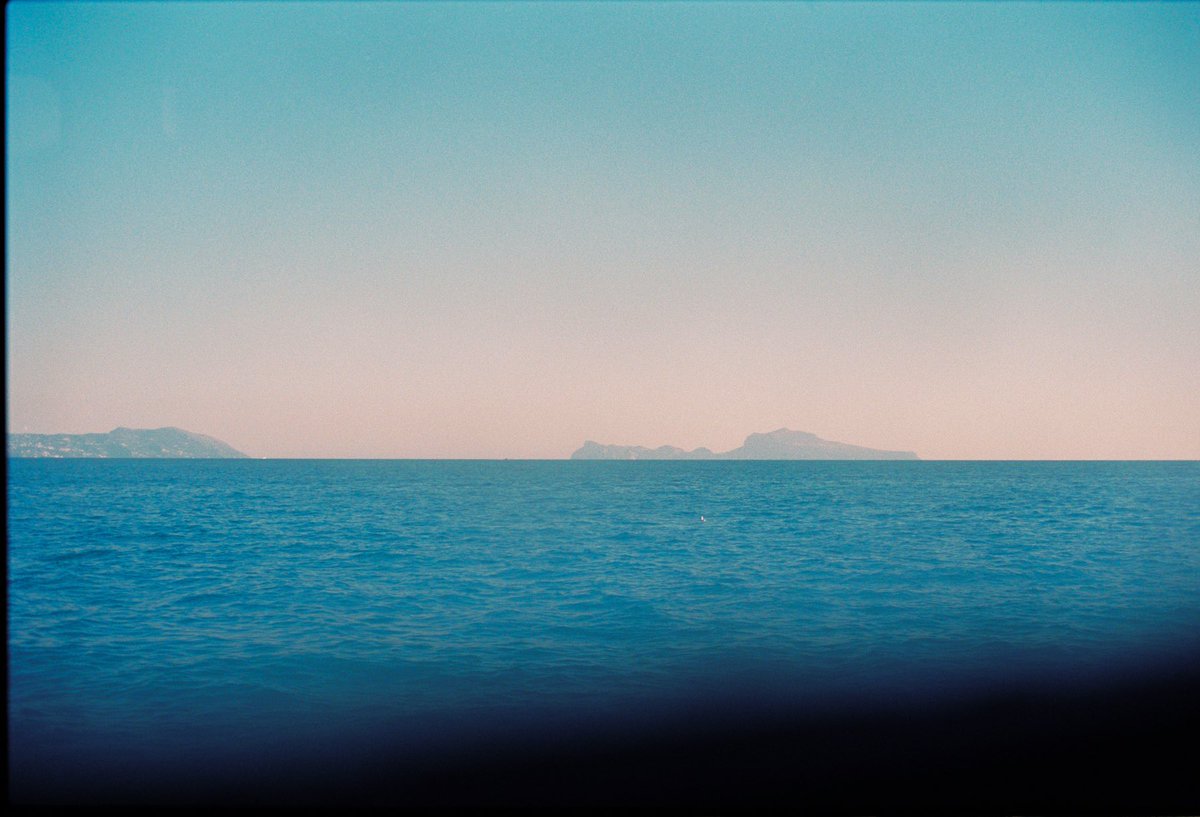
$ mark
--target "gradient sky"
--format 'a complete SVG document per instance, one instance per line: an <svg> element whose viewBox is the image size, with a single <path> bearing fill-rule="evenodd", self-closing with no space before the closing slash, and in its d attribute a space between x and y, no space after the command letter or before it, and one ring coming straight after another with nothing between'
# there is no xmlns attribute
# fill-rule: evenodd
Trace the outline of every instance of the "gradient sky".
<svg viewBox="0 0 1200 817"><path fill-rule="evenodd" d="M9 431L80 432L173 425L213 435L257 457L565 457L585 440L733 449L747 433L785 426L860 445L915 450L925 458L1200 458L1200 4L583 4L12 3L7 6L7 310Z"/></svg>

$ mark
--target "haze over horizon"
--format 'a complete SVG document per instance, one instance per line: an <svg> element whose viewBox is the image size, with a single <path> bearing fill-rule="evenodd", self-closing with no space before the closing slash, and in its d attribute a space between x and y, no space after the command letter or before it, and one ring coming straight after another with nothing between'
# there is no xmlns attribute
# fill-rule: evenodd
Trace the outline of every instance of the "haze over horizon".
<svg viewBox="0 0 1200 817"><path fill-rule="evenodd" d="M1198 459L1200 448L1200 4L84 3L13 3L7 5L7 431L74 433L175 426L215 437L255 457L564 458L584 442L733 450L750 433L786 427L865 447L917 451L924 459Z"/></svg>

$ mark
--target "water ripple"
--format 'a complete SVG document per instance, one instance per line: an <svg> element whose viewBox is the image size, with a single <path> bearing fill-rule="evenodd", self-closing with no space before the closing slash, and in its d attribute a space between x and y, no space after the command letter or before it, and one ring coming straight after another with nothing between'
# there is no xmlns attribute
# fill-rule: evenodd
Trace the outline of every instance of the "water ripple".
<svg viewBox="0 0 1200 817"><path fill-rule="evenodd" d="M67 757L79 746L164 747L181 738L219 743L222 728L246 736L284 733L297 724L406 717L438 709L592 702L664 693L672 687L718 685L727 673L759 673L801 690L834 678L843 685L908 666L935 667L937 673L987 672L994 667L1097 666L1142 645L1167 651L1193 637L1200 619L1200 465L1193 463L636 463L12 461L9 486L10 716L13 745Z"/></svg>

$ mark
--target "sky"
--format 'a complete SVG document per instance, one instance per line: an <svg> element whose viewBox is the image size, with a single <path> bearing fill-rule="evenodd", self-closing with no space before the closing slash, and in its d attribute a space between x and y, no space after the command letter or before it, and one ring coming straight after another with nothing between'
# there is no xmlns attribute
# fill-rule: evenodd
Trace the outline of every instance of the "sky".
<svg viewBox="0 0 1200 817"><path fill-rule="evenodd" d="M949 459L1200 459L1200 4L993 3L11 3L6 6L7 415L9 432L74 433L179 425L264 457L562 458L588 439L609 443L734 449L748 433L788 427L840 441Z"/></svg>

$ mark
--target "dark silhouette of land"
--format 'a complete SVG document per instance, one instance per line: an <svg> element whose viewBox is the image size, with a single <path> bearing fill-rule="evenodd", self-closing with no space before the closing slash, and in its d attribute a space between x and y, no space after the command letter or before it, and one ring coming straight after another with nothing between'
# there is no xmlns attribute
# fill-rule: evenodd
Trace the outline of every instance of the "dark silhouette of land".
<svg viewBox="0 0 1200 817"><path fill-rule="evenodd" d="M153 429L136 429L119 427L108 433L68 434L39 434L21 433L8 435L8 457L15 458L245 458L247 455L212 437L172 427Z"/></svg>
<svg viewBox="0 0 1200 817"><path fill-rule="evenodd" d="M652 449L640 446L600 444L590 440L572 454L571 459L588 459L623 460L640 459L663 460L914 460L919 458L914 452L881 450L823 439L811 433L782 428L768 433L754 433L749 435L742 446L727 452L717 453L703 447L690 451L667 445Z"/></svg>

